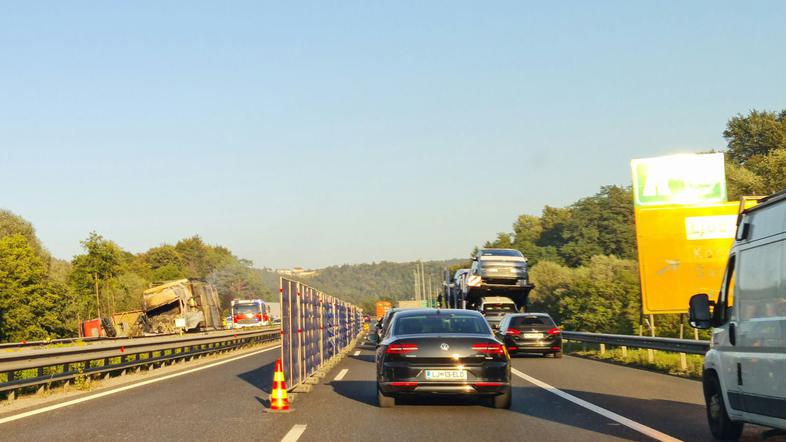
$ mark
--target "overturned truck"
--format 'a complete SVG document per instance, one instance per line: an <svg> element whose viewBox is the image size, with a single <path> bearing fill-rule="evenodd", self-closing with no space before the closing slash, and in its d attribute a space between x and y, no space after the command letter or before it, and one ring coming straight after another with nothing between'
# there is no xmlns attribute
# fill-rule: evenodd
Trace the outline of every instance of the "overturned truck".
<svg viewBox="0 0 786 442"><path fill-rule="evenodd" d="M216 289L209 283L198 280L181 279L169 282L151 288L143 292L143 312L147 323L145 328L154 333L171 333L183 331L218 329L222 328L222 321L220 307L220 300Z"/></svg>

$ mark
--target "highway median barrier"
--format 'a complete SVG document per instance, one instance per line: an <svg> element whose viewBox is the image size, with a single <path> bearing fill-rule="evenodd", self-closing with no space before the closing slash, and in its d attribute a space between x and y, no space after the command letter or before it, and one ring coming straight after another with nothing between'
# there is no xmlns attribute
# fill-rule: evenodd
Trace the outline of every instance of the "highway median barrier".
<svg viewBox="0 0 786 442"><path fill-rule="evenodd" d="M355 347L362 332L362 322L361 309L340 299L330 296L310 286L282 277L280 281L281 329L281 354L284 376L291 392L296 393L308 393Z"/></svg>

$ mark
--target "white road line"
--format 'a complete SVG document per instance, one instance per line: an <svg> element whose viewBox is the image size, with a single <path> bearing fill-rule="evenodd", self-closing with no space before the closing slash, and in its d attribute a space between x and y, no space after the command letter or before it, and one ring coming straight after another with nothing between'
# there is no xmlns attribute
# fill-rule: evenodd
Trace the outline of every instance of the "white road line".
<svg viewBox="0 0 786 442"><path fill-rule="evenodd" d="M334 379L334 381L339 381L343 379L345 377L349 370L345 368L346 369L343 369L338 373Z"/></svg>
<svg viewBox="0 0 786 442"><path fill-rule="evenodd" d="M281 440L281 442L295 442L299 439L306 429L308 425L300 424L295 424L290 430Z"/></svg>
<svg viewBox="0 0 786 442"><path fill-rule="evenodd" d="M353 356L359 356L361 352L362 351L358 350L354 352Z"/></svg>
<svg viewBox="0 0 786 442"><path fill-rule="evenodd" d="M281 346L276 346L245 354L234 358L220 361L188 370L133 384L102 392L92 395L37 409L3 418L0 419L0 425L5 423L36 415L99 398L147 385L181 376L203 370L269 351L279 348Z"/></svg>
<svg viewBox="0 0 786 442"><path fill-rule="evenodd" d="M616 422L657 440L667 442L681 442L680 440L639 423L601 407L562 391L552 386L530 376L514 368L511 368L512 373L521 378L531 383L567 400Z"/></svg>

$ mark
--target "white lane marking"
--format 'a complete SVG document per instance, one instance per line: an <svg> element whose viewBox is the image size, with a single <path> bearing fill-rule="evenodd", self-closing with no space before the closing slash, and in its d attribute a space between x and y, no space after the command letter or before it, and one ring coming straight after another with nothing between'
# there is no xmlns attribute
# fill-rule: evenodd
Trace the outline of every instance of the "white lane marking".
<svg viewBox="0 0 786 442"><path fill-rule="evenodd" d="M26 412L10 416L0 419L0 425L9 422L66 407L121 392L188 374L203 370L269 351L279 348L278 344L277 346L264 349L229 359L220 361L188 370L156 378L125 386L88 396Z"/></svg>
<svg viewBox="0 0 786 442"><path fill-rule="evenodd" d="M354 352L353 356L359 356L361 352L362 351L358 350Z"/></svg>
<svg viewBox="0 0 786 442"><path fill-rule="evenodd" d="M334 381L339 381L343 379L345 377L349 370L345 368L346 369L343 369L338 373L334 379Z"/></svg>
<svg viewBox="0 0 786 442"><path fill-rule="evenodd" d="M596 405L565 392L530 376L514 368L511 368L512 373L521 378L556 395L618 423L660 441L669 442L681 442L681 440L663 433Z"/></svg>
<svg viewBox="0 0 786 442"><path fill-rule="evenodd" d="M281 442L295 442L299 439L306 429L308 425L300 424L295 424L290 430L281 440Z"/></svg>

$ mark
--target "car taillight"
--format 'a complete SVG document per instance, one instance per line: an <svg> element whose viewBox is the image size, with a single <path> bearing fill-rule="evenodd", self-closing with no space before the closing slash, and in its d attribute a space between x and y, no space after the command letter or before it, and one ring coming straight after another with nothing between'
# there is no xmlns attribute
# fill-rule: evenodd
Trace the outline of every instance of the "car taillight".
<svg viewBox="0 0 786 442"><path fill-rule="evenodd" d="M267 314L265 314L262 316L264 321L267 322L269 321L269 318Z"/></svg>
<svg viewBox="0 0 786 442"><path fill-rule="evenodd" d="M506 330L505 334L511 336L520 335L521 333L522 332L517 329L511 328L507 330Z"/></svg>
<svg viewBox="0 0 786 442"><path fill-rule="evenodd" d="M241 316L239 315L234 315L233 318L233 322L236 323L241 319Z"/></svg>
<svg viewBox="0 0 786 442"><path fill-rule="evenodd" d="M481 343L479 344L473 344L472 349L474 351L485 354L494 354L501 355L505 354L505 350L503 345L496 343Z"/></svg>
<svg viewBox="0 0 786 442"><path fill-rule="evenodd" d="M549 335L556 335L561 334L561 330L558 328L553 328L547 331L548 336Z"/></svg>
<svg viewBox="0 0 786 442"><path fill-rule="evenodd" d="M262 316L261 314L257 314L256 316L255 314L257 321L261 322L262 320Z"/></svg>
<svg viewBox="0 0 786 442"><path fill-rule="evenodd" d="M411 343L395 343L388 346L386 350L386 354L407 354L418 350L417 344Z"/></svg>
<svg viewBox="0 0 786 442"><path fill-rule="evenodd" d="M408 387L412 388L417 387L418 383L416 382L391 382L390 385L394 387Z"/></svg>

